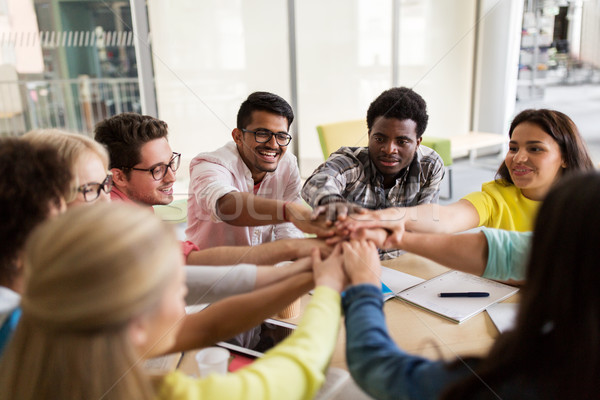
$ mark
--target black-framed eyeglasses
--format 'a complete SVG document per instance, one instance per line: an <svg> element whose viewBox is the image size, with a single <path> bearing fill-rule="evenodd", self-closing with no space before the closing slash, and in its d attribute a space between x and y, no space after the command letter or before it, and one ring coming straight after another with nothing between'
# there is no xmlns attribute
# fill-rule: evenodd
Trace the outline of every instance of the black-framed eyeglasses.
<svg viewBox="0 0 600 400"><path fill-rule="evenodd" d="M77 188L77 192L82 193L85 202L91 202L97 199L100 195L100 191L103 190L107 195L111 192L113 185L112 174L110 171L105 178L102 183L91 182L82 185Z"/></svg>
<svg viewBox="0 0 600 400"><path fill-rule="evenodd" d="M163 179L166 175L169 167L173 172L176 172L180 165L181 155L180 153L172 152L173 156L167 165L162 163L150 168L139 168L131 167L127 169L141 171L145 171L150 172L154 180L159 181Z"/></svg>
<svg viewBox="0 0 600 400"><path fill-rule="evenodd" d="M244 132L250 133L254 134L256 143L266 143L270 141L273 136L275 136L277 144L280 146L287 146L290 142L292 140L292 136L287 133L283 132L278 132L276 133L266 129L259 129L255 131L248 130L244 129L240 129Z"/></svg>

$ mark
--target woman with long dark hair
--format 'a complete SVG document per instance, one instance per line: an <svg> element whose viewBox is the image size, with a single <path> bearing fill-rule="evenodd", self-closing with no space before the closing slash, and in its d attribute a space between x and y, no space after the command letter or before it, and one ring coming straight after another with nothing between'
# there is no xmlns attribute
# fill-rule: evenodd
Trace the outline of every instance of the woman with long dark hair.
<svg viewBox="0 0 600 400"><path fill-rule="evenodd" d="M455 361L451 364L441 361L433 361L406 353L397 347L388 335L382 310L383 302L378 278L379 262L374 247L371 256L349 260L350 252L344 251L345 267L353 286L347 289L343 299L347 337L347 358L350 372L361 388L377 399L466 399L470 398L537 399L553 398L568 399L598 398L600 391L600 274L598 267L598 244L600 240L600 174L591 173L563 179L549 192L541 207L536 222L526 276L526 282L521 292L521 301L515 328L499 337L487 357Z"/></svg>

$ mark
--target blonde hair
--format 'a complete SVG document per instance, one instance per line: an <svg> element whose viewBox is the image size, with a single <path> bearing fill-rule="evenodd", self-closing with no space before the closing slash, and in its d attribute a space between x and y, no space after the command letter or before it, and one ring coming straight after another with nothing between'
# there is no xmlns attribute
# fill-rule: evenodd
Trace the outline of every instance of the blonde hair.
<svg viewBox="0 0 600 400"><path fill-rule="evenodd" d="M22 137L33 144L42 144L49 145L55 148L69 167L73 177L73 182L69 192L64 194L67 203L73 201L77 193L76 190L79 185L77 178L77 165L81 157L90 152L98 156L101 160L105 170L108 170L109 164L109 158L107 150L101 144L90 138L81 134L67 132L57 129L42 129L29 131Z"/></svg>
<svg viewBox="0 0 600 400"><path fill-rule="evenodd" d="M20 322L0 364L0 397L26 399L55 398L117 399L130 398L152 398L154 394L150 378L145 375L140 365L140 359L129 339L128 327L133 318L155 311L174 270L179 264L179 244L172 229L164 224L148 210L123 203L99 203L89 207L75 207L64 214L45 223L32 234L26 246L25 265L25 289L21 304L23 313Z"/></svg>

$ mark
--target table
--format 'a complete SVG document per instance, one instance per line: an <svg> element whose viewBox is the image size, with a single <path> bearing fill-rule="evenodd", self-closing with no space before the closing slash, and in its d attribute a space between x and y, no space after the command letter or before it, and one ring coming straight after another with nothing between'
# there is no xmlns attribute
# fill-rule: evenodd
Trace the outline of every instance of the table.
<svg viewBox="0 0 600 400"><path fill-rule="evenodd" d="M434 359L444 358L453 360L457 355L464 356L482 356L486 354L499 333L487 313L483 312L460 324L455 323L398 299L394 298L385 302L384 311L390 335L400 348L411 353ZM395 259L382 262L384 266L425 279L430 279L448 271L448 268L422 257L407 253ZM345 329L342 327L331 365L341 368L347 368L345 357ZM512 296L504 302L514 302L518 300L518 296Z"/></svg>
<svg viewBox="0 0 600 400"><path fill-rule="evenodd" d="M444 358L449 360L458 356L480 356L485 355L498 335L498 331L487 314L483 312L471 318L460 325L442 318L432 313L420 309L401 300L394 298L386 302L384 308L387 323L391 336L401 348L411 353L434 359ZM382 265L428 280L449 270L448 268L422 257L407 253L395 259L382 262ZM345 354L345 328L342 320L339 336L330 366L347 369ZM186 372L191 373L195 371L194 352L187 352L182 359L179 368ZM297 325L301 320L301 316L283 320ZM302 297L302 310L310 300L310 294ZM508 298L505 302L516 302L519 295Z"/></svg>

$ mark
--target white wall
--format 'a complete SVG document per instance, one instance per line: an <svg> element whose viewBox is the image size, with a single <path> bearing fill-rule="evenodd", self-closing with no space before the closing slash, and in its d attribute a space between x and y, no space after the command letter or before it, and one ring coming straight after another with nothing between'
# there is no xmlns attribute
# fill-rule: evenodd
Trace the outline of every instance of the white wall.
<svg viewBox="0 0 600 400"><path fill-rule="evenodd" d="M345 120L366 118L366 111L371 101L391 85L391 0L332 0L328 1L312 0L297 1L297 9L298 98L300 140L300 157L311 169L321 162L323 157L315 127L320 124Z"/></svg>
<svg viewBox="0 0 600 400"><path fill-rule="evenodd" d="M298 3L298 17L299 99L301 142L300 152L302 159L314 166L316 160L321 162L322 156L314 126L319 124L349 119L366 118L367 107L381 92L391 87L392 69L391 60L392 30L391 1L330 1L304 0ZM447 1L421 0L400 2L399 73L399 85L412 87L427 100L430 119L427 134L444 137L469 132L470 121L474 45L475 0L459 0Z"/></svg>
<svg viewBox="0 0 600 400"><path fill-rule="evenodd" d="M159 115L170 126L172 147L189 159L199 152L213 150L229 140L239 105L251 91L268 90L290 100L290 76L287 17L287 2L280 0L177 0L149 0L148 5ZM318 124L365 117L368 106L382 91L392 86L392 0L296 0L296 29L298 96L297 116L300 162L311 168L323 159L315 128ZM426 134L438 136L462 134L470 130L475 12L476 0L400 0L399 84L412 87L427 100L431 122Z"/></svg>
<svg viewBox="0 0 600 400"><path fill-rule="evenodd" d="M159 117L168 123L170 130L170 141L174 150L182 152L187 161L200 152L214 150L230 140L239 105L252 91L263 90L274 92L289 100L289 57L286 2L275 0L204 0L199 2L194 0L149 0L148 6Z"/></svg>
<svg viewBox="0 0 600 400"><path fill-rule="evenodd" d="M446 137L469 132L470 122L474 45L475 36L474 32L476 0L462 0L442 1L428 0L421 2L409 2L401 9L400 56L400 84L411 87L427 101L430 118L426 135ZM409 23L416 28L411 30L403 29Z"/></svg>

